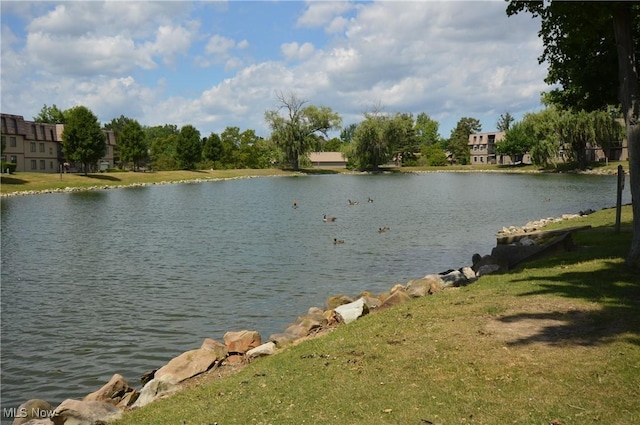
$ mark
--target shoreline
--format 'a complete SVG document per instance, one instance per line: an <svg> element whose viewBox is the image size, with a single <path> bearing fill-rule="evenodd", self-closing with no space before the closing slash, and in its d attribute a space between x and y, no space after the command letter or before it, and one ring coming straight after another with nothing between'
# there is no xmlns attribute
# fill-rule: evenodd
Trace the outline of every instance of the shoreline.
<svg viewBox="0 0 640 425"><path fill-rule="evenodd" d="M55 187L38 190L21 190L4 193L0 193L0 198L49 194L58 193L70 193L87 191L121 189L174 184L191 184L253 178L270 177L298 176L324 174L327 169L317 169L317 173L299 171L286 174L255 174L247 173L242 175L227 177L209 177L205 178L197 177L184 179L166 180L155 182L136 182L125 184L109 184L85 186L67 186L63 188ZM616 176L618 171L613 169L597 170L576 170L564 172L560 171L493 169L455 169L449 170L445 169L423 170L400 169L400 171L381 171L381 173L388 173L397 172L411 174L450 173L484 173L507 174L559 174L605 176ZM369 171L362 172L347 170L339 170L335 174L373 174ZM623 171L628 175L628 170Z"/></svg>
<svg viewBox="0 0 640 425"><path fill-rule="evenodd" d="M186 351L150 372L141 373L142 379L149 378L138 390L132 386L120 375L115 371L111 380L102 387L80 399L66 399L57 406L51 406L47 411L57 416L66 409L68 404L72 403L98 402L115 406L123 415L179 392L187 391L208 381L228 376L240 371L248 364L262 357L275 355L306 340L318 338L365 315L375 313L422 297L436 294L444 290L452 290L475 283L482 276L497 273L508 273L510 268L503 269L495 262L486 260L493 254L472 259L473 266L465 265L457 269L431 273L421 278L413 279L405 283L395 283L389 290L379 294L372 294L365 289L355 296L340 294L329 296L326 301L326 308L310 307L306 315L300 316L286 328L283 333L270 335L264 343L253 344L247 343L245 349L230 349L235 344L242 344L235 341L228 343L226 333L224 343L206 337L199 349ZM197 351L216 352L217 357L213 365L203 371L176 382L170 374L165 378L155 379L154 375L161 369L166 368L179 359ZM583 216L576 214L559 217L542 219L519 226L515 232L524 235L530 232L532 223L536 224L535 230L539 231L549 224L575 219ZM30 403L49 402L43 399L30 399L23 402L17 409L27 409ZM347 315L352 315L352 306L362 300L357 316L347 320ZM124 387L126 396L115 398L114 386ZM227 334L256 333L260 342L260 335L251 329L237 332L228 331ZM222 358L217 350L227 346ZM496 237L502 232L497 230ZM105 422L112 422L107 417ZM116 411L111 409L110 415ZM144 403L137 404L144 399Z"/></svg>

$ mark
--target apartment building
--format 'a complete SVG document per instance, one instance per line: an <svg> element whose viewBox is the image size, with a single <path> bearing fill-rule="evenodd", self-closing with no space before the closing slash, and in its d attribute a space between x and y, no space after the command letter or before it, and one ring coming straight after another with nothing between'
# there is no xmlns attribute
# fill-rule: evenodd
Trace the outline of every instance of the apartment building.
<svg viewBox="0 0 640 425"><path fill-rule="evenodd" d="M64 129L64 124L55 124L41 123L25 120L22 116L1 113L0 117L1 121L1 135L4 148L2 155L2 161L16 164L16 171L52 173L60 172L63 166L68 170L76 169L74 164L64 158L62 146L62 133ZM100 160L98 165L101 170L114 167L115 132L109 130L105 130L107 145L107 151L104 157Z"/></svg>
<svg viewBox="0 0 640 425"><path fill-rule="evenodd" d="M471 165L481 165L503 163L497 160L503 161L506 159L501 156L495 154L495 144L504 139L505 133L503 130L498 132L478 133L469 135L469 139L468 143L470 151L470 161Z"/></svg>

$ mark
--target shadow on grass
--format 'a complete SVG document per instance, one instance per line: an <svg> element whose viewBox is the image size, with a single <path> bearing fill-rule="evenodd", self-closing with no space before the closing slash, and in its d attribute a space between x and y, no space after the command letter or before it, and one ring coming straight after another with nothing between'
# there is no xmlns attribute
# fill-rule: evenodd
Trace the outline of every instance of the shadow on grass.
<svg viewBox="0 0 640 425"><path fill-rule="evenodd" d="M324 175L341 174L341 172L337 170L327 169L301 169L297 171L303 174L314 175ZM290 168L289 171L293 171Z"/></svg>
<svg viewBox="0 0 640 425"><path fill-rule="evenodd" d="M98 180L113 181L121 181L121 179L110 175L98 174L87 174L86 177L89 178Z"/></svg>
<svg viewBox="0 0 640 425"><path fill-rule="evenodd" d="M567 299L577 299L595 303L598 309L570 309L566 311L524 312L502 317L500 321L511 325L528 322L539 322L535 332L510 342L511 345L524 345L539 342L558 344L595 345L609 343L621 339L640 346L640 277L637 272L625 265L623 260L631 243L631 234L621 233L617 234L610 230L600 228L577 237L580 245L576 250L545 259L522 265L518 270L522 277L512 280L513 284L526 283L536 288L520 296L551 295Z"/></svg>
<svg viewBox="0 0 640 425"><path fill-rule="evenodd" d="M13 185L20 185L28 183L26 182L28 181L12 177L8 177L2 176L0 180L1 185L2 184Z"/></svg>

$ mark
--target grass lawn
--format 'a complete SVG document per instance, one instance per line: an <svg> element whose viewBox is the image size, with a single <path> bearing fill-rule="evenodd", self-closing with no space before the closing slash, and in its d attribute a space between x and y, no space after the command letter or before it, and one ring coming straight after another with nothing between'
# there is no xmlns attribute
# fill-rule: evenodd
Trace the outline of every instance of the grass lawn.
<svg viewBox="0 0 640 425"><path fill-rule="evenodd" d="M135 184L147 184L195 180L219 179L232 178L303 174L307 173L320 174L351 173L351 170L337 168L325 169L304 169L297 172L278 169L266 169L216 170L181 171L128 172L117 172L91 173L86 176L78 173L60 174L21 172L9 175L5 174L0 174L0 194L5 195L17 192L22 192L52 190L60 190L68 187L77 188L99 188L107 186L125 186ZM465 165L454 165L443 167L406 167L398 168L394 167L383 169L383 171L402 172L503 172L525 173L540 172L539 168L531 165L519 166L483 165L479 166ZM609 164L599 163L592 164L592 169L601 172L614 172L620 163L628 171L628 162L610 162ZM545 170L548 171L567 171L561 168Z"/></svg>
<svg viewBox="0 0 640 425"><path fill-rule="evenodd" d="M622 233L614 233L615 210L611 209L552 226L592 225L594 229L575 233L576 250L522 265L509 273L485 276L467 287L442 291L362 318L322 336L290 347L271 357L255 360L236 373L220 378L215 371L202 376L190 388L126 414L116 425L209 424L347 424L354 425L387 424L614 424L627 425L640 423L640 278L622 261L630 245L631 208L624 207Z"/></svg>
<svg viewBox="0 0 640 425"><path fill-rule="evenodd" d="M10 175L2 174L1 179L0 193L7 194L14 192L39 191L57 189L64 189L68 187L81 188L89 188L109 186L125 186L135 184L148 184L203 179L201 180L261 176L288 175L293 173L276 169L253 169L251 170L217 170L183 171L133 172L117 172L91 173L86 176L80 173L57 174L21 172Z"/></svg>

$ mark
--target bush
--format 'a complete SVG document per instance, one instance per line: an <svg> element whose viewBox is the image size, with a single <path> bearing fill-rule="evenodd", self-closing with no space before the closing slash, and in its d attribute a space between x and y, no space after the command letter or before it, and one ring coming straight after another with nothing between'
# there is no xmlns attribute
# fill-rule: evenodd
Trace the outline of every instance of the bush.
<svg viewBox="0 0 640 425"><path fill-rule="evenodd" d="M16 163L4 162L3 160L1 163L0 161L1 171L3 173L5 173L9 168L9 173L11 174L15 173L17 165Z"/></svg>

